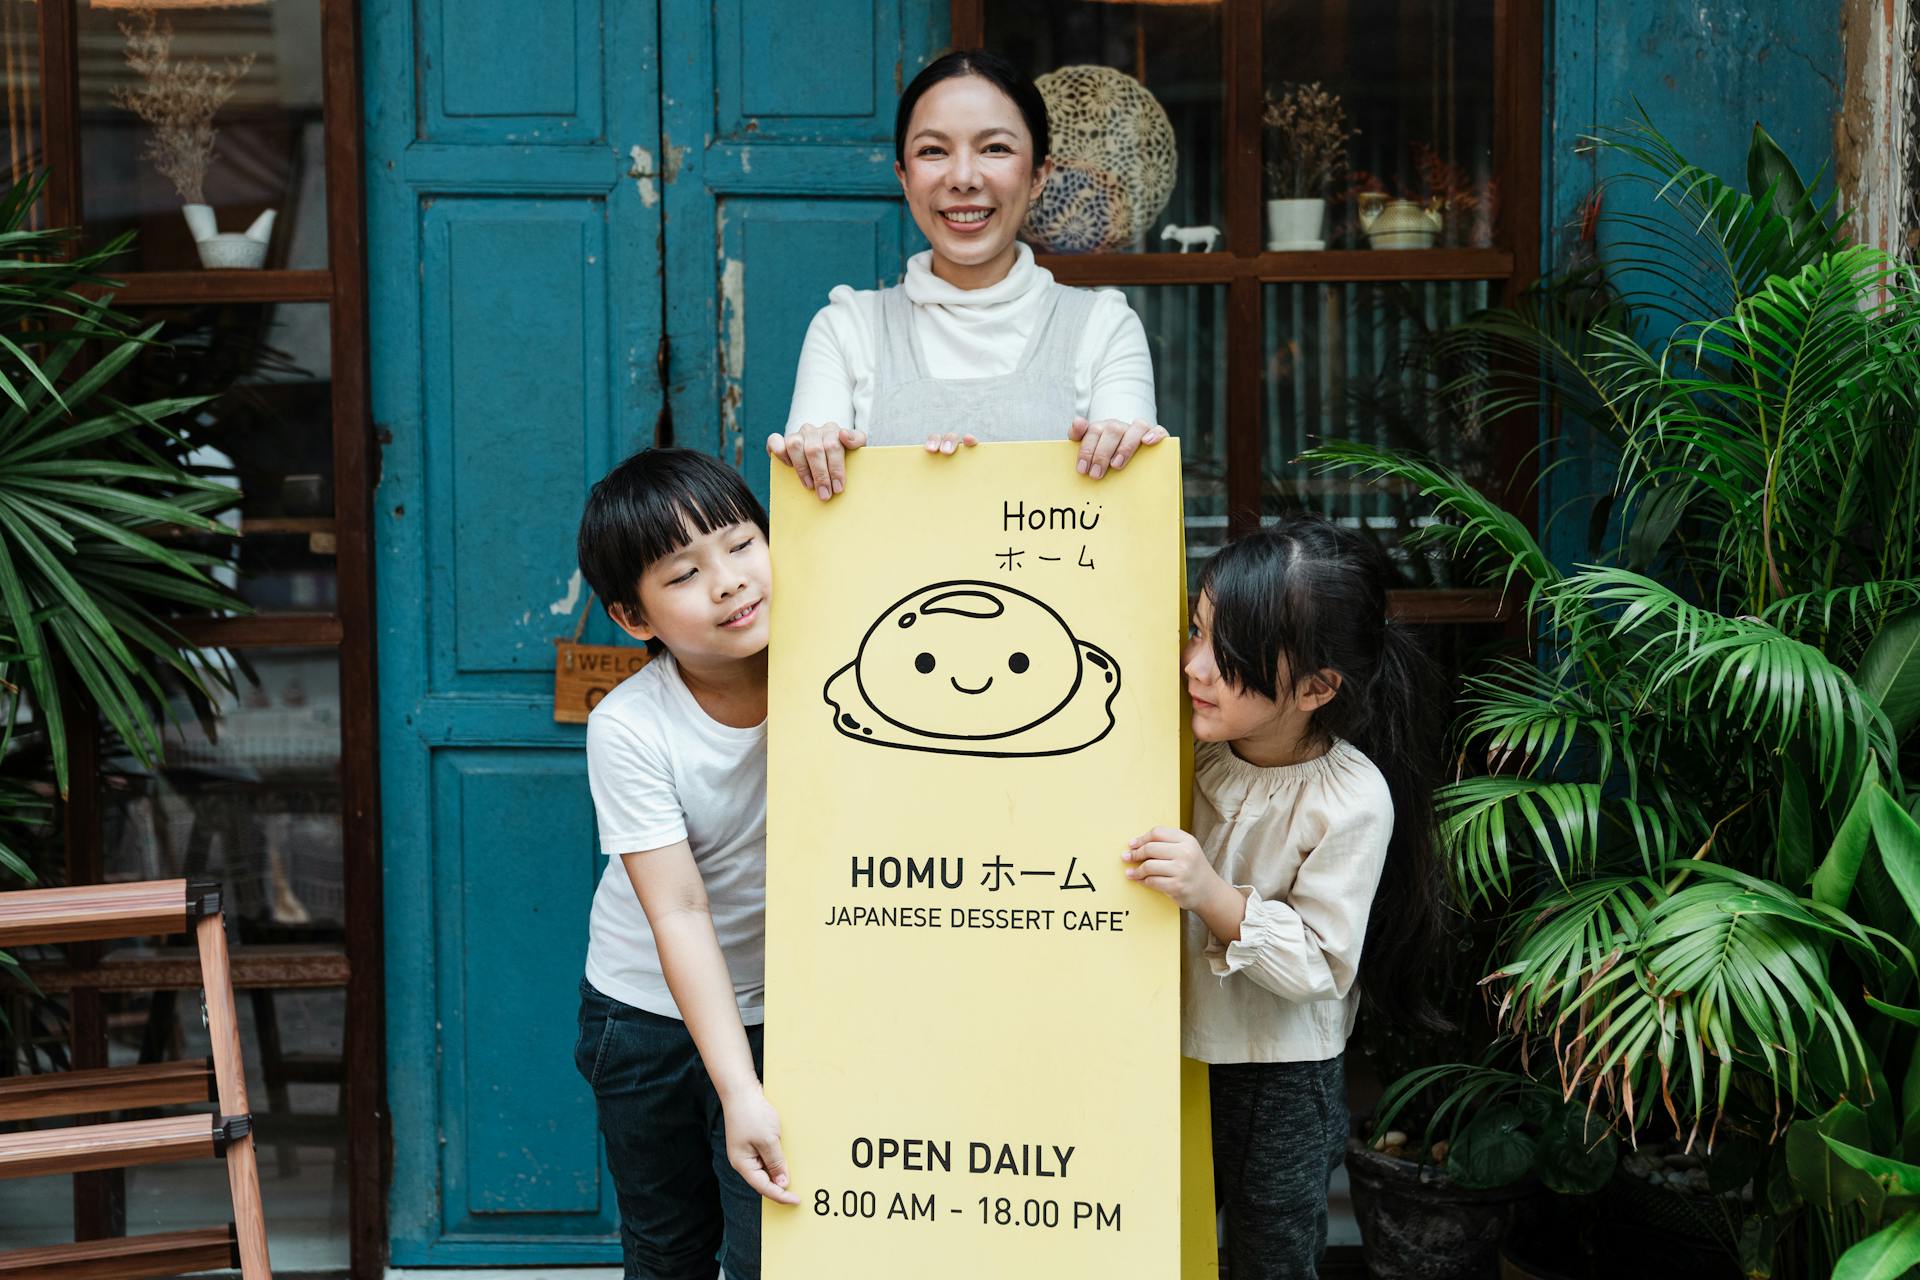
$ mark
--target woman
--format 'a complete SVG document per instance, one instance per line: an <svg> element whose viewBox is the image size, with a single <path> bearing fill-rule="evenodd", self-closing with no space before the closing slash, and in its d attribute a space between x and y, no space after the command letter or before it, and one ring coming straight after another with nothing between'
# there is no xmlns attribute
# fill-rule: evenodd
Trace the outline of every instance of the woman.
<svg viewBox="0 0 1920 1280"><path fill-rule="evenodd" d="M1016 236L1051 170L1046 108L1033 83L997 54L956 50L929 64L903 92L896 114L896 173L911 214L931 248L910 258L904 283L881 291L837 286L813 320L802 349L787 430L768 437L767 450L825 502L845 487L845 452L865 444L924 443L928 451L948 456L979 441L1070 439L1081 443L1076 469L1095 480L1169 434L1157 424L1151 362L1142 326L1121 293L1060 287Z"/></svg>

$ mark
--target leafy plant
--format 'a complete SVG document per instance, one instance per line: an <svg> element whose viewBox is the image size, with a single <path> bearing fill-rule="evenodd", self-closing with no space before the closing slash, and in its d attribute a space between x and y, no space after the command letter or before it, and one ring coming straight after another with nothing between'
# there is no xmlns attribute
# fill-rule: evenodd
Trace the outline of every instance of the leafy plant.
<svg viewBox="0 0 1920 1280"><path fill-rule="evenodd" d="M176 459L178 436L165 422L204 402L194 395L127 405L107 389L153 334L112 309L105 264L127 247L130 237L64 258L61 251L72 232L30 230L24 222L42 182L33 178L0 195L0 634L13 683L25 694L37 729L45 735L60 792L67 787L66 711L79 691L138 759L153 764L161 750L158 709L164 701L163 672L204 700L224 673L216 666L187 660L191 647L166 620L170 611L234 609L238 602L206 574L216 555L171 544L182 530L224 538L232 532L209 515L235 504L237 491L216 478L193 473Z"/></svg>
<svg viewBox="0 0 1920 1280"><path fill-rule="evenodd" d="M1441 520L1422 533L1520 601L1535 659L1500 661L1472 679L1457 733L1461 772L1436 798L1442 841L1461 903L1504 929L1497 965L1483 980L1506 1041L1489 1078L1546 1088L1628 1137L1665 1125L1690 1147L1753 1139L1767 1148L1754 1177L1768 1188L1740 1242L1749 1274L1769 1274L1777 1251L1803 1248L1852 1276L1894 1276L1920 1261L1920 1229L1899 1170L1876 1164L1883 1194L1869 1203L1854 1164L1809 1158L1832 1138L1879 1161L1920 1156L1920 1010L1913 1010L1920 890L1920 412L1920 279L1895 259L1841 240L1841 222L1761 129L1754 131L1744 192L1690 164L1646 120L1592 140L1629 163L1622 180L1651 192L1650 209L1616 208L1617 237L1599 265L1548 282L1515 308L1476 315L1447 338L1495 373L1471 392L1487 415L1548 408L1583 425L1617 463L1617 482L1599 506L1592 560L1563 571L1521 522L1454 472L1414 454L1336 442L1307 455L1323 467L1385 478L1419 492ZM1863 1117L1838 1135L1836 1114Z"/></svg>

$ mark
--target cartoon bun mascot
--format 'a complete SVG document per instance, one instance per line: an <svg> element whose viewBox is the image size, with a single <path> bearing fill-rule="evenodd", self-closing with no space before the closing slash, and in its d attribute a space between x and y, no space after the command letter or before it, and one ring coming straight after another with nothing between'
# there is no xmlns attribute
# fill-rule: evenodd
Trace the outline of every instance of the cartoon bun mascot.
<svg viewBox="0 0 1920 1280"><path fill-rule="evenodd" d="M1076 638L1056 610L1024 592L988 582L959 580L925 586L888 607L866 631L855 659L831 675L823 691L839 732L855 740L892 748L989 757L1064 755L1100 741L1113 727L1112 704L1121 684L1118 664L1102 648Z"/></svg>

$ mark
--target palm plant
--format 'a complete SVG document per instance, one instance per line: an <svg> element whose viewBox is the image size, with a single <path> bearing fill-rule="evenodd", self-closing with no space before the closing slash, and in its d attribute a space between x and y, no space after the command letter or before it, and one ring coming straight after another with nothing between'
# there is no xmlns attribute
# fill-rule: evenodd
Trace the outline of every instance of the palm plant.
<svg viewBox="0 0 1920 1280"><path fill-rule="evenodd" d="M1424 533L1523 600L1535 660L1500 662L1471 680L1458 732L1461 772L1436 798L1442 836L1460 902L1504 927L1496 968L1484 980L1508 1054L1497 1067L1456 1065L1455 1115L1481 1096L1543 1083L1630 1138L1658 1127L1750 1165L1761 1193L1740 1242L1748 1274L1771 1275L1781 1233L1847 1278L1898 1276L1920 1259L1920 1170L1892 1158L1920 1156L1920 1011L1913 1010L1920 895L1920 397L1920 278L1873 248L1844 246L1831 203L1818 200L1763 131L1755 129L1745 192L1691 165L1646 121L1597 137L1653 195L1650 211L1615 214L1618 236L1599 268L1549 282L1514 309L1482 313L1448 338L1503 372L1477 391L1487 414L1551 407L1582 422L1619 461L1602 543L1590 564L1556 567L1523 524L1452 471L1414 455L1336 442L1307 455L1322 466L1393 479L1420 492L1442 520ZM1396 1081L1386 1112L1436 1080L1432 1071Z"/></svg>
<svg viewBox="0 0 1920 1280"><path fill-rule="evenodd" d="M67 785L66 711L77 689L138 758L151 764L160 754L160 713L168 675L202 698L221 673L186 657L193 649L165 620L169 611L235 609L237 601L206 574L218 557L177 544L182 530L222 536L230 532L210 516L237 501L233 487L180 465L180 437L166 422L204 402L205 397L178 397L130 405L111 394L112 382L155 334L113 310L106 264L126 249L131 236L67 257L61 254L73 232L30 230L25 221L44 179L31 179L0 195L0 639L0 655L31 702L35 724L45 734L56 781L63 795Z"/></svg>

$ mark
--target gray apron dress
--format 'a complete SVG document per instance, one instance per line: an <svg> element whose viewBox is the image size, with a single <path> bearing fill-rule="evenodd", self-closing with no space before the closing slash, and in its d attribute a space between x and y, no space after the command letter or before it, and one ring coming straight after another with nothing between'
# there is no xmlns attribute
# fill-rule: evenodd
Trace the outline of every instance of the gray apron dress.
<svg viewBox="0 0 1920 1280"><path fill-rule="evenodd" d="M923 445L930 434L971 434L980 442L1065 440L1076 409L1073 359L1096 297L1091 291L1051 283L1044 310L1015 369L1004 375L947 379L930 377L904 286L897 285L880 293L872 419L863 425L870 445Z"/></svg>

